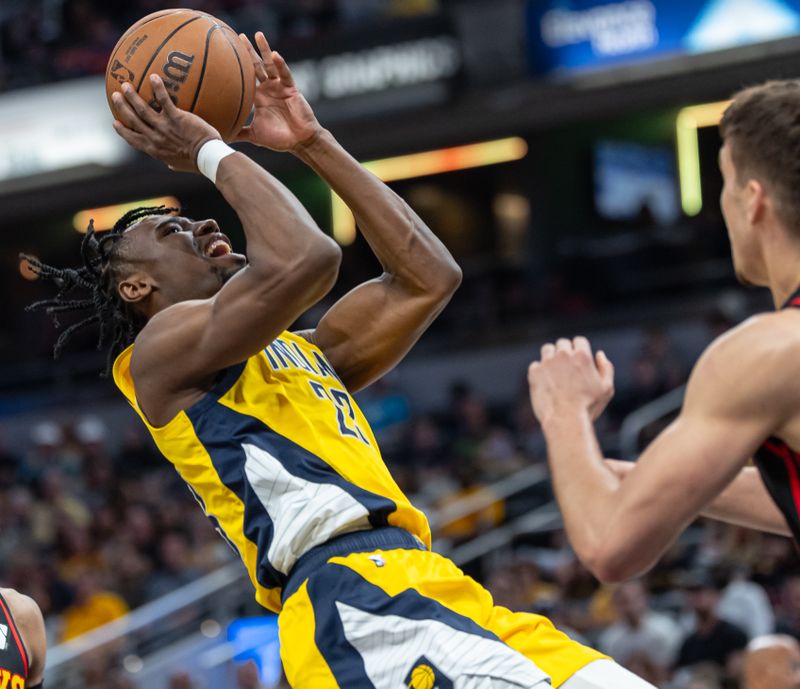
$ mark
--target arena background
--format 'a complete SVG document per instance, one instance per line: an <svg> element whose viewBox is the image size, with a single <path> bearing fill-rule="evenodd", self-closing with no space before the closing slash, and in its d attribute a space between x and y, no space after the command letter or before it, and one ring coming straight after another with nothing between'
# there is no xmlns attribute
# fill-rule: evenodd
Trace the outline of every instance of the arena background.
<svg viewBox="0 0 800 689"><path fill-rule="evenodd" d="M800 71L800 0L198 0L184 5L212 13L248 35L261 28L287 59L325 126L409 201L453 252L464 271L464 283L451 303L402 366L358 397L399 483L432 518L436 547L489 587L500 604L547 613L561 628L603 649L659 687L703 689L738 686L741 650L748 638L776 629L800 637L800 560L790 540L700 521L692 526L648 578L616 589L600 585L577 563L564 537L547 479L543 439L528 405L524 371L546 337L586 334L616 362L618 393L599 426L607 455L632 458L680 405L683 381L700 351L716 335L769 304L767 295L737 285L718 203L717 122L726 99L740 87L772 78L796 77ZM121 31L144 14L178 4L153 0L2 0L0 7L0 477L0 582L34 596L46 615L50 649L47 684L63 688L282 687L275 621L256 607L244 572L108 381L97 377L105 362L92 331L75 338L58 362L51 359L55 332L46 316L24 312L25 305L49 293L18 262L22 250L55 264L74 264L89 216L104 228L122 211L104 207L172 196L194 217L215 217L237 247L244 244L235 216L203 177L175 173L127 148L112 130L100 75ZM345 248L340 279L331 295L300 320L310 326L334 298L379 269L347 213L319 180L292 157L249 148L247 152L286 183Z"/></svg>

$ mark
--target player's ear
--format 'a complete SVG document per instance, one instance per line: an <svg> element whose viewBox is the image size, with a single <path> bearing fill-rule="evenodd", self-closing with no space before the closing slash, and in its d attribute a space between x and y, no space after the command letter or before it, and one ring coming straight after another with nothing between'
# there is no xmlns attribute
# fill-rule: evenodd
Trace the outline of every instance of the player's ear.
<svg viewBox="0 0 800 689"><path fill-rule="evenodd" d="M129 303L137 303L143 301L152 293L154 286L151 278L143 273L134 273L120 280L117 289L122 300Z"/></svg>
<svg viewBox="0 0 800 689"><path fill-rule="evenodd" d="M748 221L752 225L757 224L763 219L769 200L763 185L758 180L750 178L746 185L746 200Z"/></svg>

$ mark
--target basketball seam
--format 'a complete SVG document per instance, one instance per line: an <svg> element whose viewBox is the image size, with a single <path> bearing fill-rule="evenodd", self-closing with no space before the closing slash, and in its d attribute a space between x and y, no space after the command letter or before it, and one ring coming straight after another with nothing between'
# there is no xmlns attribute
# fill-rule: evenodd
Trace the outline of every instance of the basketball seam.
<svg viewBox="0 0 800 689"><path fill-rule="evenodd" d="M194 97L189 112L193 113L197 103L202 85L207 64L207 60L209 51L211 37L214 31L221 28L221 24L214 24L207 32L203 59L199 79L196 87Z"/></svg>
<svg viewBox="0 0 800 689"><path fill-rule="evenodd" d="M164 13L152 18L141 24L129 28L120 38L116 46L109 59L106 74L108 76L109 71L115 57L122 47L126 38L134 29L138 30L151 22L162 18L166 16L184 11L185 10L178 10L170 13Z"/></svg>
<svg viewBox="0 0 800 689"><path fill-rule="evenodd" d="M227 35L223 33L232 49L236 58L240 73L240 81L241 85L240 92L240 103L232 126L235 126L238 122L243 107L245 87L243 69L240 57L235 45ZM236 36L238 41L238 35L233 32L233 30L226 26L223 26L223 29L227 29ZM232 132L234 135L239 132Z"/></svg>
<svg viewBox="0 0 800 689"><path fill-rule="evenodd" d="M189 24L202 18L201 16L195 16L185 22L174 29L170 34L166 36L162 42L153 53L149 61L142 72L142 76L136 87L136 91L138 92L152 64L164 46L176 33Z"/></svg>

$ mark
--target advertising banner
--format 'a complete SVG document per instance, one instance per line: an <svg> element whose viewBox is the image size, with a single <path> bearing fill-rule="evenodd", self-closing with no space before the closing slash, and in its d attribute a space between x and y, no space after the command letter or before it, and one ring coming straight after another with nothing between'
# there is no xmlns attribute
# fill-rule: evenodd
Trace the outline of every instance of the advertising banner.
<svg viewBox="0 0 800 689"><path fill-rule="evenodd" d="M529 67L533 73L597 69L684 54L696 54L778 39L800 34L800 0L528 0L527 11Z"/></svg>

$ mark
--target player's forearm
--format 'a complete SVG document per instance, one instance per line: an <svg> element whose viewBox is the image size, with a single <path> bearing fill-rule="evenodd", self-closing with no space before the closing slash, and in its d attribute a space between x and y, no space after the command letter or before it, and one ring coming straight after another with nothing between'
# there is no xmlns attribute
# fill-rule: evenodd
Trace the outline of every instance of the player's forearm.
<svg viewBox="0 0 800 689"><path fill-rule="evenodd" d="M565 528L575 551L581 561L600 580L610 582L625 580L638 575L651 568L680 531L669 520L652 516L661 511L663 506L644 503L636 492L625 485L608 465L600 449L589 413L583 410L579 413L566 413L543 424L554 488L564 519Z"/></svg>
<svg viewBox="0 0 800 689"><path fill-rule="evenodd" d="M606 466L588 412L577 411L561 414L551 420L544 420L542 426L548 449L548 458L553 486L564 521L566 531L572 545L581 561L591 569L600 556L608 540L609 520L615 504L620 481Z"/></svg>
<svg viewBox="0 0 800 689"><path fill-rule="evenodd" d="M461 271L446 248L406 202L362 166L343 149L328 131L324 131L314 141L296 152L298 156L318 173L342 199L352 211L362 233L385 270L395 281L411 291L427 294L441 294L449 297L461 281Z"/></svg>
<svg viewBox="0 0 800 689"><path fill-rule="evenodd" d="M730 485L709 505L702 512L703 516L754 529L787 536L792 535L784 517L770 496L757 470L753 467L746 467L741 471Z"/></svg>
<svg viewBox="0 0 800 689"><path fill-rule="evenodd" d="M296 197L275 178L245 155L238 153L226 157L220 162L215 185L240 218L246 236L248 261L252 269L270 272L286 270L290 267L307 266L312 274L318 271L338 270L340 251L333 240L323 234L309 214Z"/></svg>

